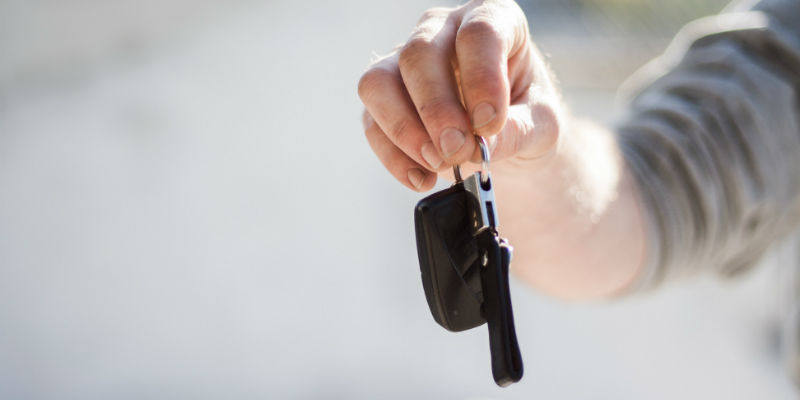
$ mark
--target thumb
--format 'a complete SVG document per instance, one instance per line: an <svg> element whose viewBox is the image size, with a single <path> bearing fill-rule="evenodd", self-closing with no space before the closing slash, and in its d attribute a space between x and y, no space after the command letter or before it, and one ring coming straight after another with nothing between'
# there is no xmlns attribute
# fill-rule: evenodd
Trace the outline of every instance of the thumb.
<svg viewBox="0 0 800 400"><path fill-rule="evenodd" d="M489 146L493 160L500 160L505 158L516 157L522 159L535 159L543 157L555 150L559 135L559 126L556 111L548 104L541 103L532 105L524 104L514 105L509 108L503 129L499 134L489 138Z"/></svg>

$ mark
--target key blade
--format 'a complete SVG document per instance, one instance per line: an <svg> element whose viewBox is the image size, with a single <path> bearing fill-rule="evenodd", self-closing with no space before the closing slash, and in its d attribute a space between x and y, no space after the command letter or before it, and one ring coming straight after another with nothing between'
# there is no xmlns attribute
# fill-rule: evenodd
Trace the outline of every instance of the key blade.
<svg viewBox="0 0 800 400"><path fill-rule="evenodd" d="M473 224L473 235L476 235L485 229L490 228L496 231L498 224L492 178L490 172L476 172L464 180L464 186L467 192L470 196L472 205L471 209ZM485 174L485 182L482 181L481 174Z"/></svg>

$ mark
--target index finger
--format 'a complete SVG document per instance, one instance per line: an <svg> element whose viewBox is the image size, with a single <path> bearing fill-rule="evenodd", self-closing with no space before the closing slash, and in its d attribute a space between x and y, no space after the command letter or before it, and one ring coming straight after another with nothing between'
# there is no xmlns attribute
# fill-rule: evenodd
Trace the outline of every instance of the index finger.
<svg viewBox="0 0 800 400"><path fill-rule="evenodd" d="M508 60L524 47L528 40L528 26L523 14L515 2L487 2L465 12L455 40L456 55L459 67L461 87L465 105L471 118L473 129L482 136L493 135L501 131L507 118L511 89L508 74Z"/></svg>
<svg viewBox="0 0 800 400"><path fill-rule="evenodd" d="M472 154L475 147L475 141L471 134L469 119L462 104L451 61L456 31L456 23L450 16L450 10L442 9L432 9L425 15L409 41L399 53L399 67L402 78L419 116L438 151L449 164L456 164L466 161Z"/></svg>

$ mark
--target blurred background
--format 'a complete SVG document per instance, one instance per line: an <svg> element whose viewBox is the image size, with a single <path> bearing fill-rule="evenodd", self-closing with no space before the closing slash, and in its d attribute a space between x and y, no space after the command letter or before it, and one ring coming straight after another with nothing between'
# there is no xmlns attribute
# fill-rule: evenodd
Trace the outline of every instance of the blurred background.
<svg viewBox="0 0 800 400"><path fill-rule="evenodd" d="M406 38L419 15L430 6L457 4L449 0L372 1L180 0L96 1L0 0L0 399L250 399L254 398L331 399L462 399L495 398L588 399L791 399L795 394L781 367L782 265L795 256L788 247L773 253L763 267L733 282L705 277L625 300L588 304L566 303L545 297L514 281L512 294L526 375L522 382L502 390L492 383L486 328L455 334L443 330L431 319L422 291L414 241L412 207L420 197L396 183L373 156L361 132L356 83L373 53L384 53ZM520 3L530 18L532 31L563 85L566 101L577 114L612 121L615 88L635 69L661 52L683 23L722 10L723 1L531 0Z"/></svg>

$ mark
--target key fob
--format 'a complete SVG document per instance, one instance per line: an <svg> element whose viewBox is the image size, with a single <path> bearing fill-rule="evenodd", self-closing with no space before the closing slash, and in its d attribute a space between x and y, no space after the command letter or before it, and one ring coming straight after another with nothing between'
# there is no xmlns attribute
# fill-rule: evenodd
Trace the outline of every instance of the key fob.
<svg viewBox="0 0 800 400"><path fill-rule="evenodd" d="M447 330L457 332L477 327L486 322L481 310L483 299L480 272L481 267L478 259L476 242L473 236L469 218L465 217L469 211L468 198L463 182L458 182L451 187L428 196L417 203L414 213L418 256L423 286L428 304L435 321Z"/></svg>
<svg viewBox="0 0 800 400"><path fill-rule="evenodd" d="M482 162L481 170L462 180L459 166L454 166L453 172L456 183L449 188L428 196L417 203L414 213L418 256L425 295L434 320L446 329L455 332L470 329L488 322L492 372L495 382L500 386L507 386L520 380L523 374L523 365L515 330L508 278L512 248L499 234L492 179L489 170L489 153L487 140L479 137Z"/></svg>
<svg viewBox="0 0 800 400"><path fill-rule="evenodd" d="M488 326L493 378L499 386L504 387L521 380L523 373L523 364L516 335L509 286L509 271L513 249L504 238L500 237L497 231L498 218L496 212L492 179L489 172L471 175L464 183L468 196L469 221L473 222L473 231L481 267L482 290L484 301L482 310L488 322Z"/></svg>

